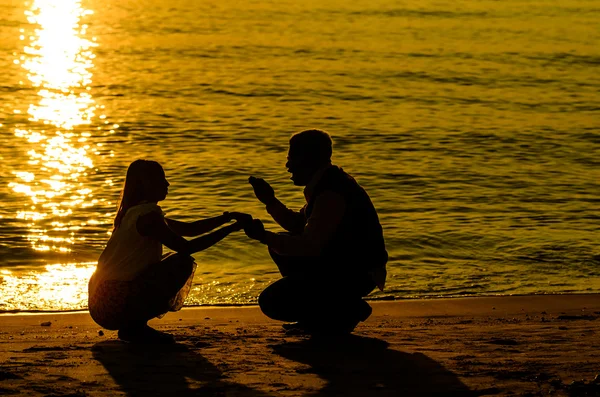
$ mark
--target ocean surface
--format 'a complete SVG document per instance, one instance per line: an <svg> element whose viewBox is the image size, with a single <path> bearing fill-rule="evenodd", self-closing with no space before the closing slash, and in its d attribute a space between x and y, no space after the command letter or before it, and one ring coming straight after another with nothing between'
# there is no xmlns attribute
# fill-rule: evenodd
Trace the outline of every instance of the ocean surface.
<svg viewBox="0 0 600 397"><path fill-rule="evenodd" d="M161 208L173 219L192 220L215 216L227 210L244 211L264 220L269 230L279 230L254 196L246 178L252 174L270 180L279 198L294 209L303 206L302 190L292 184L284 166L290 134L308 128L325 128L334 138L334 162L355 176L366 189L379 212L390 256L387 290L371 295L376 299L554 293L600 292L600 6L597 1L491 1L309 0L305 1L157 0L0 0L0 311L45 311L84 309L87 304L87 281L109 235L128 163L138 158L156 159L163 165L172 187ZM198 266L189 305L255 303L260 290L279 277L264 247L239 233L195 256Z"/></svg>

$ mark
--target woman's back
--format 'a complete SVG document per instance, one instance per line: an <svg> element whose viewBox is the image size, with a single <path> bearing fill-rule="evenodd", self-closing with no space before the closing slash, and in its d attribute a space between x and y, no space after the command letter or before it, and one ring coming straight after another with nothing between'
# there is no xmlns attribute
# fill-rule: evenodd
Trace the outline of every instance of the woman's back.
<svg viewBox="0 0 600 397"><path fill-rule="evenodd" d="M120 224L113 232L107 244L98 261L97 269L90 283L90 293L92 293L96 285L106 280L130 281L148 266L161 260L162 256L162 243L155 239L143 236L137 231L136 225L138 218L151 212L158 212L163 216L161 208L155 203L144 203L129 208L122 219Z"/></svg>

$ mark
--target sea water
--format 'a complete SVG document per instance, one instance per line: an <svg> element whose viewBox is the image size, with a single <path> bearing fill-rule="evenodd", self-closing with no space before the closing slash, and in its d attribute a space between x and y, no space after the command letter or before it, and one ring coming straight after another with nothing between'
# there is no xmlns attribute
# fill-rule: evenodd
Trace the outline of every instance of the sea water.
<svg viewBox="0 0 600 397"><path fill-rule="evenodd" d="M243 211L263 220L269 230L280 230L256 199L246 179L251 175L265 178L288 207L299 209L304 203L301 187L293 186L285 167L289 135L309 127L327 130L334 139L334 162L356 177L372 198L383 226L389 255L387 287L373 299L512 294L600 292L600 8L596 1L440 1L356 0L299 1L161 0L0 0L0 280L0 310L73 310L87 307L87 281L109 236L128 164L138 158L156 159L163 165L171 185L168 198L160 204L168 217L188 221L219 215L224 211ZM261 290L279 276L264 247L240 232L194 256L199 266L188 304L253 304Z"/></svg>

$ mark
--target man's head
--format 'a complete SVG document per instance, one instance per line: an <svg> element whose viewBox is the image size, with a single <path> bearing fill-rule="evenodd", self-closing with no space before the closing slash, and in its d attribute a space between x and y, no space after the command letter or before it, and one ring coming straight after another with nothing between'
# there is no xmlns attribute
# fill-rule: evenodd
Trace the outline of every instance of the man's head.
<svg viewBox="0 0 600 397"><path fill-rule="evenodd" d="M320 169L331 164L332 146L332 140L328 133L324 131L315 129L310 129L294 134L290 140L290 144L286 166L292 175L291 178L295 185L300 186L306 186L310 181L314 174Z"/></svg>

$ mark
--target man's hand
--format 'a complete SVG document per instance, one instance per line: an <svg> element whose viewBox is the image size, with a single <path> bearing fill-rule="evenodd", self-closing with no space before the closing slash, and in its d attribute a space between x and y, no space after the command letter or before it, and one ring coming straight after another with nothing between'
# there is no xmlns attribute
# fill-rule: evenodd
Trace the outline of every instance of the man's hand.
<svg viewBox="0 0 600 397"><path fill-rule="evenodd" d="M244 230L246 234L249 238L257 240L262 242L265 236L265 230L262 221L258 219L254 219L251 223L245 226Z"/></svg>
<svg viewBox="0 0 600 397"><path fill-rule="evenodd" d="M268 205L276 200L274 190L264 179L251 176L249 178L249 182L252 186L254 190L256 196L263 204Z"/></svg>

